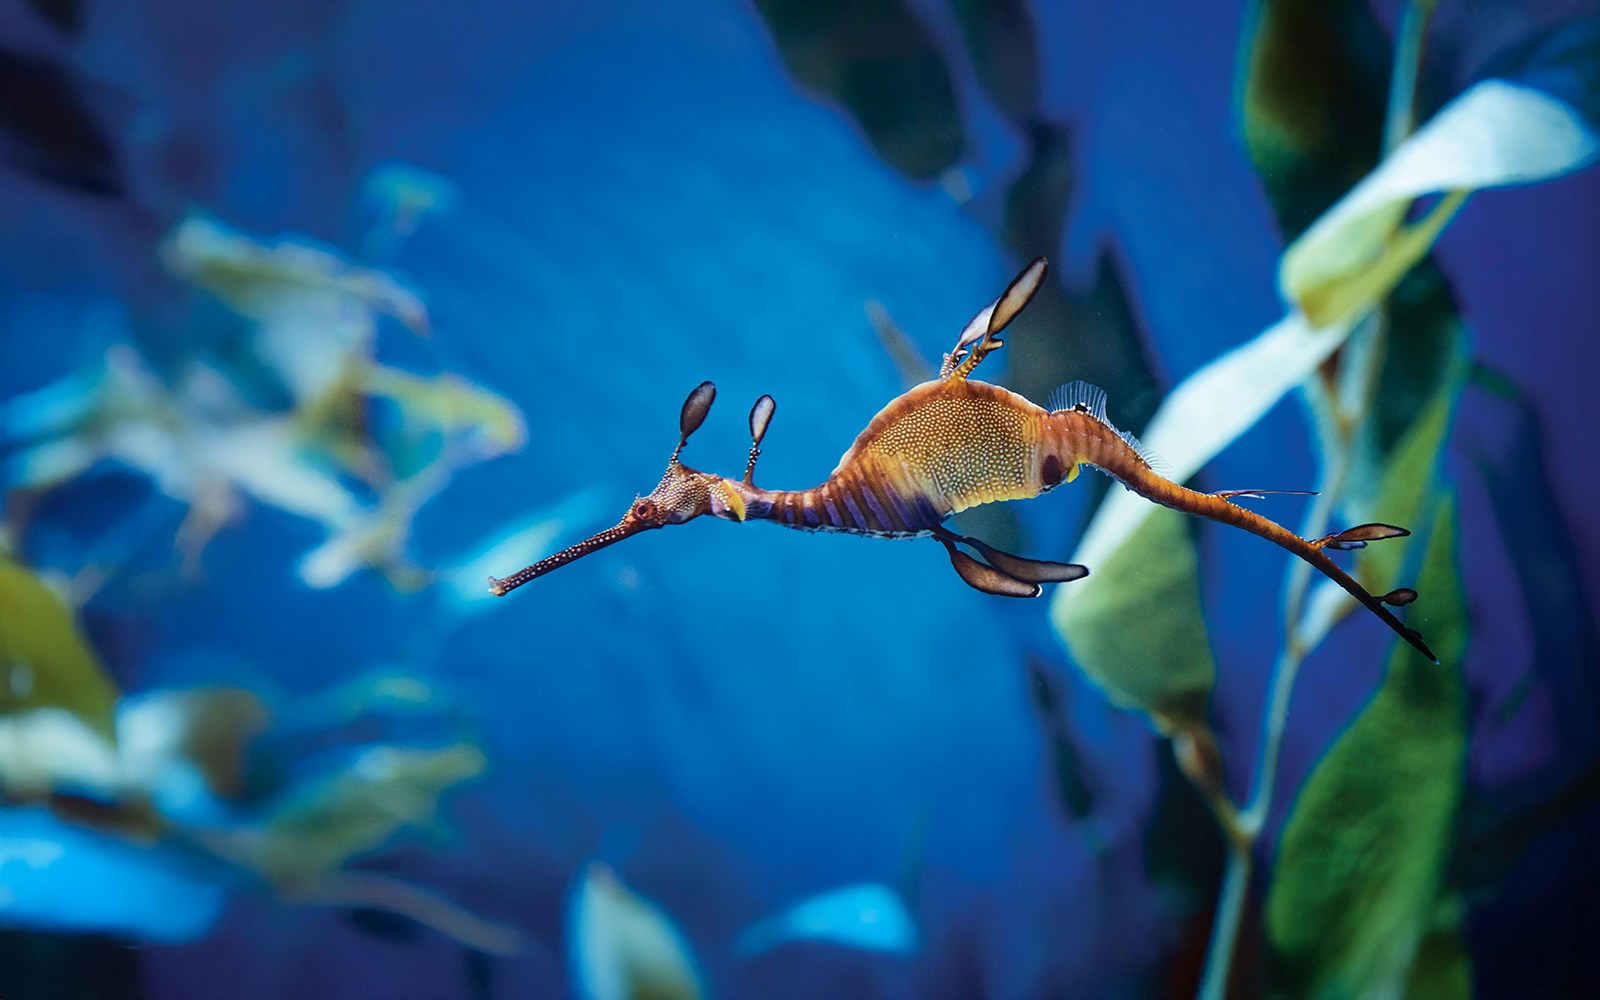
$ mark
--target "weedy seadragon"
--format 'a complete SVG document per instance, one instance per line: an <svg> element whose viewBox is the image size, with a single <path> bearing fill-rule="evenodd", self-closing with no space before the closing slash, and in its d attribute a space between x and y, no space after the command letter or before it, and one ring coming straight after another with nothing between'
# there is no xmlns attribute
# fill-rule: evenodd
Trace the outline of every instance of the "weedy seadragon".
<svg viewBox="0 0 1600 1000"><path fill-rule="evenodd" d="M824 483L805 490L769 490L754 485L754 469L776 404L769 395L758 399L750 414L751 448L742 480L694 470L678 459L689 438L704 421L716 394L712 382L703 382L689 394L680 413L680 439L660 482L648 495L637 497L619 524L502 579L490 577L490 591L499 597L561 566L645 530L680 524L707 514L734 521L766 521L801 530L842 532L885 538L933 538L944 546L955 570L968 585L991 595L1036 598L1043 584L1073 581L1089 574L1086 566L1016 556L950 530L944 523L951 514L986 503L1031 498L1074 480L1083 466L1094 467L1153 503L1241 528L1292 552L1335 582L1420 652L1438 662L1416 629L1406 626L1388 609L1415 601L1416 591L1403 587L1375 597L1328 557L1325 550L1356 549L1371 541L1407 535L1406 529L1381 523L1363 524L1310 540L1234 502L1278 490L1194 491L1161 475L1133 436L1117 429L1107 417L1105 392L1080 381L1056 390L1048 410L1005 388L969 378L987 354L1003 345L1000 335L1037 292L1047 267L1042 257L1026 267L998 299L968 323L934 379L915 386L887 404L862 431Z"/></svg>

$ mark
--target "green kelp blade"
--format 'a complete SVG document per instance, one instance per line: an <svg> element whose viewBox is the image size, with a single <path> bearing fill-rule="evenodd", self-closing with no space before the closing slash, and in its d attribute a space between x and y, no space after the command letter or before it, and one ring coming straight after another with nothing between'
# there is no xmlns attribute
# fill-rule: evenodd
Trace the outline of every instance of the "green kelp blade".
<svg viewBox="0 0 1600 1000"><path fill-rule="evenodd" d="M1457 963L1435 972L1418 962L1453 946L1427 938L1434 934L1462 791L1465 744L1465 695L1461 672L1467 639L1466 609L1455 558L1457 532L1453 496L1438 503L1411 617L1429 636L1442 664L1425 663L1401 643L1394 646L1381 687L1317 763L1295 800L1282 835L1266 901L1265 926L1277 960L1276 990L1286 996L1330 999L1402 994L1414 973L1434 985L1464 982Z"/></svg>
<svg viewBox="0 0 1600 1000"><path fill-rule="evenodd" d="M1092 567L1091 576L1072 584L1077 593L1053 603L1053 623L1081 670L1117 704L1174 720L1194 719L1203 712L1217 673L1201 605L1198 556L1189 531L1190 519L1178 512L1152 505L1147 516L1108 557Z"/></svg>
<svg viewBox="0 0 1600 1000"><path fill-rule="evenodd" d="M1408 1000L1466 1000L1474 995L1472 969L1462 929L1463 906L1459 898L1441 902L1435 928L1420 942L1403 994Z"/></svg>
<svg viewBox="0 0 1600 1000"><path fill-rule="evenodd" d="M118 695L117 689L78 626L74 614L63 598L28 569L0 554L0 714L13 714L35 708L56 707L69 711L109 741L114 741L114 708Z"/></svg>

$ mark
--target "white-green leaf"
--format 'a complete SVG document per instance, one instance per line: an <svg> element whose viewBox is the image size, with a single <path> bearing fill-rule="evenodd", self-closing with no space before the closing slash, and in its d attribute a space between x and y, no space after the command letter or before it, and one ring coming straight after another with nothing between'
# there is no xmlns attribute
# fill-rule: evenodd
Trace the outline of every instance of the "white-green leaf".
<svg viewBox="0 0 1600 1000"><path fill-rule="evenodd" d="M1284 296L1318 326L1358 316L1376 306L1402 277L1430 248L1467 193L1480 189L1528 183L1556 177L1588 165L1600 151L1600 141L1582 117L1563 102L1537 89L1491 78L1460 95L1386 159L1288 248L1281 263L1280 283ZM1404 222L1413 200L1432 193L1447 196L1416 222Z"/></svg>
<svg viewBox="0 0 1600 1000"><path fill-rule="evenodd" d="M631 889L604 863L591 862L574 892L568 915L568 941L572 973L578 995L585 1000L699 1000L704 994L694 958L682 933L660 908Z"/></svg>

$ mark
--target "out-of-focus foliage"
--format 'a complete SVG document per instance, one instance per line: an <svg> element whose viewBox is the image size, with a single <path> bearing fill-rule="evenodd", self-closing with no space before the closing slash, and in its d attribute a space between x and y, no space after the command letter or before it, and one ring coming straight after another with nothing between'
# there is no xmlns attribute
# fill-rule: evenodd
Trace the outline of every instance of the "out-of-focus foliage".
<svg viewBox="0 0 1600 1000"><path fill-rule="evenodd" d="M905 953L915 951L918 943L915 925L898 893L886 886L874 883L842 887L805 900L752 926L740 935L734 949L743 954L753 954L798 941L818 941L871 951Z"/></svg>
<svg viewBox="0 0 1600 1000"><path fill-rule="evenodd" d="M364 855L387 843L399 829L430 823L436 811L440 795L453 786L480 775L487 764L481 751L472 745L459 745L433 749L376 746L362 751L346 768L292 795L256 829L233 838L233 847L247 864L277 883L289 886L311 884L353 857Z"/></svg>
<svg viewBox="0 0 1600 1000"><path fill-rule="evenodd" d="M1096 563L1091 578L1097 582L1068 600L1057 599L1055 622L1079 666L1117 704L1140 710L1167 722L1192 722L1202 717L1217 672L1200 607L1199 564L1187 517L1177 512L1159 508L1149 514L1125 542Z"/></svg>
<svg viewBox="0 0 1600 1000"><path fill-rule="evenodd" d="M1443 881L1461 795L1465 697L1461 674L1469 629L1454 554L1457 538L1454 500L1447 496L1432 503L1427 553L1416 583L1440 665L1428 663L1403 644L1395 645L1381 689L1325 754L1300 791L1279 845L1266 912L1267 930L1282 962L1281 988L1291 996L1333 998L1420 994L1405 987L1423 939L1436 930L1435 920L1458 911L1445 896ZM1418 974L1459 982L1457 975L1425 967Z"/></svg>
<svg viewBox="0 0 1600 1000"><path fill-rule="evenodd" d="M36 614L37 633L24 627L19 663L61 666L52 693L73 692L64 682L89 678L89 694L0 713L0 799L45 803L56 825L40 827L27 854L11 859L6 850L21 850L0 825L0 864L24 863L31 873L0 894L0 924L72 921L51 911L47 885L31 874L53 868L61 892L84 878L83 872L145 867L176 869L165 876L117 875L126 892L154 914L181 904L192 912L183 920L135 919L119 908L78 908L74 926L187 941L203 933L216 908L194 908L193 867L209 865L213 881L229 870L250 872L292 901L391 912L428 925L488 954L512 954L519 948L516 935L400 879L346 870L346 866L386 849L402 831L434 827L441 795L484 772L486 760L478 746L464 741L433 747L379 743L361 747L350 759L288 786L263 807L250 762L262 763L256 741L271 733L271 715L261 699L249 691L225 687L150 691L119 700L101 672L84 673L95 661L61 602L27 571L7 561L2 612ZM427 686L391 678L342 693L321 710L336 726L355 729L369 722L363 715L400 698L419 711L436 697ZM86 696L90 709L116 712L114 741L81 713ZM64 628L75 655L66 659L38 642L60 640ZM92 828L100 839L85 846L73 827Z"/></svg>
<svg viewBox="0 0 1600 1000"><path fill-rule="evenodd" d="M83 636L73 614L61 596L30 571L5 554L0 554L0 718L44 707L64 709L84 722L89 728L108 740L114 738L113 715L117 691L100 661Z"/></svg>
<svg viewBox="0 0 1600 1000"><path fill-rule="evenodd" d="M574 887L567 917L568 946L575 990L583 1000L698 1000L705 995L696 960L680 929L659 907L624 884L607 864L591 861Z"/></svg>
<svg viewBox="0 0 1600 1000"><path fill-rule="evenodd" d="M1532 88L1490 79L1460 96L1383 161L1382 165L1296 240L1284 253L1280 278L1284 293L1316 326L1363 314L1384 298L1404 274L1426 254L1468 193L1479 189L1536 182L1563 175L1591 163L1600 151L1593 129L1567 104ZM1437 193L1444 196L1415 222L1405 222L1408 211L1418 198Z"/></svg>
<svg viewBox="0 0 1600 1000"><path fill-rule="evenodd" d="M1256 21L1245 28L1246 63L1242 85L1242 126L1245 142L1286 240L1293 239L1375 166L1381 155L1386 83L1389 75L1389 45L1367 4L1358 0L1307 3L1296 0L1264 0L1256 6Z"/></svg>
<svg viewBox="0 0 1600 1000"><path fill-rule="evenodd" d="M879 153L891 164L913 177L931 178L954 166L963 152L963 138L954 90L944 60L923 26L903 0L756 0L792 73L809 88L846 107L862 127ZM865 49L858 42L863 37L875 38L879 44Z"/></svg>
<svg viewBox="0 0 1600 1000"><path fill-rule="evenodd" d="M416 590L430 581L405 555L411 526L418 511L460 468L520 449L526 437L522 416L508 401L458 374L419 375L376 361L379 319L393 315L416 333L428 332L427 310L415 293L382 271L353 264L333 251L301 240L258 242L198 215L181 221L163 244L164 259L172 272L204 288L254 324L247 344L266 373L221 367L217 361L190 359L172 389L133 347L119 344L108 351L101 371L70 377L6 405L4 432L23 446L12 460L11 489L49 490L89 473L100 461L114 460L149 476L165 494L189 506L177 542L191 566L217 530L239 513L242 495L318 522L329 537L301 560L301 577L312 588L331 588L362 568L378 568L400 589ZM261 406L254 398L285 392L288 408Z"/></svg>

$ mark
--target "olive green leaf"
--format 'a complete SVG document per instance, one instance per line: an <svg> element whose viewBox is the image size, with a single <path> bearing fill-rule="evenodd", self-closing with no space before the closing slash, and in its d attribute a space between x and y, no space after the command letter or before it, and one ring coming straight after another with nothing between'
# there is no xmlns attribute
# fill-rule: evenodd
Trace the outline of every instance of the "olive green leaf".
<svg viewBox="0 0 1600 1000"><path fill-rule="evenodd" d="M114 706L119 693L81 631L65 600L25 567L0 554L0 715L12 714L48 706L67 710L108 741L114 740Z"/></svg>
<svg viewBox="0 0 1600 1000"><path fill-rule="evenodd" d="M1414 971L1435 986L1461 980L1446 955L1440 972L1430 971L1438 942L1422 947L1433 927L1462 791L1465 740L1464 689L1460 671L1467 640L1466 612L1455 559L1456 528L1453 496L1437 503L1411 617L1427 634L1442 663L1430 664L1404 644L1395 644L1381 688L1321 758L1299 793L1284 828L1266 904L1266 930L1278 957L1278 990L1295 997L1338 998L1401 994Z"/></svg>
<svg viewBox="0 0 1600 1000"><path fill-rule="evenodd" d="M1467 1000L1473 994L1471 965L1462 932L1461 901L1452 899L1439 906L1447 918L1421 940L1403 995L1410 1000Z"/></svg>
<svg viewBox="0 0 1600 1000"><path fill-rule="evenodd" d="M1451 378L1438 390L1417 419L1388 454L1380 473L1368 483L1357 483L1346 503L1346 518L1352 523L1377 521L1420 527L1431 516L1430 505L1435 489L1438 462L1448 434L1461 383L1459 376ZM1356 558L1355 575L1370 592L1380 594L1405 584L1403 565L1414 539L1385 541L1365 547ZM1309 648L1319 644L1332 628L1357 606L1347 593L1330 581L1316 584L1298 633L1300 642Z"/></svg>

